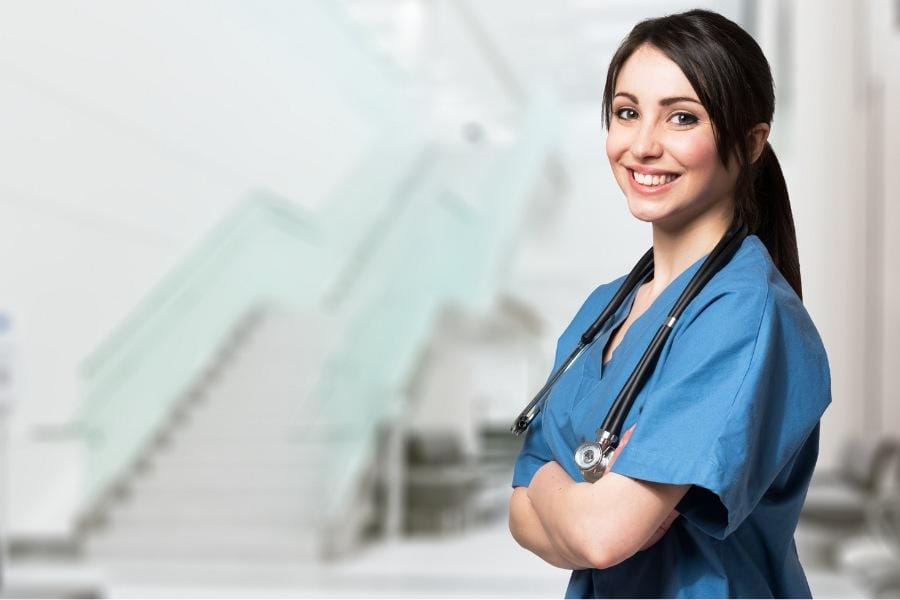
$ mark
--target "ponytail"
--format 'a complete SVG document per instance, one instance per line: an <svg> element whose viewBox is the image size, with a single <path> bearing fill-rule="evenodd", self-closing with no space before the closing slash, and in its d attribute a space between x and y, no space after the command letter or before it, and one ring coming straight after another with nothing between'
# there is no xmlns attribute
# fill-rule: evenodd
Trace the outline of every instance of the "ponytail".
<svg viewBox="0 0 900 600"><path fill-rule="evenodd" d="M661 51L679 67L697 94L715 128L717 150L722 164L728 169L736 149L739 170L735 193L735 216L743 219L750 234L756 234L766 247L774 263L785 279L802 300L802 293L798 253L793 218L783 173L771 145L767 142L759 158L751 163L747 135L758 123L772 124L775 109L774 82L769 64L759 45L750 34L736 23L713 11L695 9L684 12L641 21L630 32L613 55L607 74L603 95L603 122L608 129L612 116L612 105L617 78L628 58L642 45L647 44Z"/></svg>
<svg viewBox="0 0 900 600"><path fill-rule="evenodd" d="M780 164L771 146L767 140L762 153L750 170L751 186L744 180L739 186L737 209L752 233L756 234L766 247L775 265L799 297L802 299L802 290L798 251L794 224L787 187ZM742 187L745 193L739 193Z"/></svg>

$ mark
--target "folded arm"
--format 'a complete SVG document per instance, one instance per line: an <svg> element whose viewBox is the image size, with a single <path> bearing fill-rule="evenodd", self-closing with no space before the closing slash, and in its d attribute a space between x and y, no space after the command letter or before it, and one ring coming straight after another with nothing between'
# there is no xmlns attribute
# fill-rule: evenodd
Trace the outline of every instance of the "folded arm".
<svg viewBox="0 0 900 600"><path fill-rule="evenodd" d="M537 471L528 488L516 488L510 507L510 528L519 543L553 564L574 569L611 567L655 543L663 536L678 514L674 508L691 486L662 484L633 479L614 473L608 473L595 483L575 482L556 461L550 461ZM613 460L625 447L634 428L625 434ZM517 498L523 491L529 503Z"/></svg>
<svg viewBox="0 0 900 600"><path fill-rule="evenodd" d="M528 489L528 496L551 543L579 563L593 568L604 569L619 563L658 540L660 536L654 535L674 520L673 510L690 486L661 484L632 479L615 473L608 473L595 483L574 482L557 462L551 461L539 470Z"/></svg>
<svg viewBox="0 0 900 600"><path fill-rule="evenodd" d="M515 487L513 491L509 507L509 528L515 540L523 547L537 555L550 564L561 568L574 570L585 568L582 564L577 563L559 551L549 539L527 494L528 487Z"/></svg>

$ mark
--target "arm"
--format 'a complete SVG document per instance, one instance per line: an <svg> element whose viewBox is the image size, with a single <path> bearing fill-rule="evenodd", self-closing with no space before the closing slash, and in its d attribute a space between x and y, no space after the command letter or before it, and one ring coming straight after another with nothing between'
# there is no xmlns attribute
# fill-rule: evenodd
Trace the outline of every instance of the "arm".
<svg viewBox="0 0 900 600"><path fill-rule="evenodd" d="M574 482L557 462L551 461L544 465L535 475L527 492L550 543L577 563L600 569L615 565L659 540L677 516L673 509L691 486L662 484L634 479L610 472L595 483ZM624 435L616 454L623 450L631 434L631 430Z"/></svg>
<svg viewBox="0 0 900 600"><path fill-rule="evenodd" d="M509 510L509 530L519 545L535 554L547 562L558 567L568 569L580 569L585 567L575 563L563 556L551 543L527 495L528 487L514 487L510 501Z"/></svg>

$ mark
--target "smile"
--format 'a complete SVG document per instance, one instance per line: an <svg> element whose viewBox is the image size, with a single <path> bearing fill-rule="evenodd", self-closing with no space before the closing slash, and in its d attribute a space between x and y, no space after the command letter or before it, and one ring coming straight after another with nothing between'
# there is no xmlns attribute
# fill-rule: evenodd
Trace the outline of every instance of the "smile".
<svg viewBox="0 0 900 600"><path fill-rule="evenodd" d="M657 175L651 176L638 173L631 169L628 169L629 175L629 179L634 189L642 193L659 193L669 188L680 176L680 174L675 174Z"/></svg>

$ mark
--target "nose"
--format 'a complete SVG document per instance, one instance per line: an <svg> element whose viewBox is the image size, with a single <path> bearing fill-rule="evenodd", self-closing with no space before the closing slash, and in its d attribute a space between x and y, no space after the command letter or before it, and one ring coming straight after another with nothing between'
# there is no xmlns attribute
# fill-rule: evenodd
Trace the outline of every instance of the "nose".
<svg viewBox="0 0 900 600"><path fill-rule="evenodd" d="M644 121L637 130L632 140L631 149L632 155L638 158L658 157L662 151L662 145L658 139L657 130L654 122L648 119Z"/></svg>

